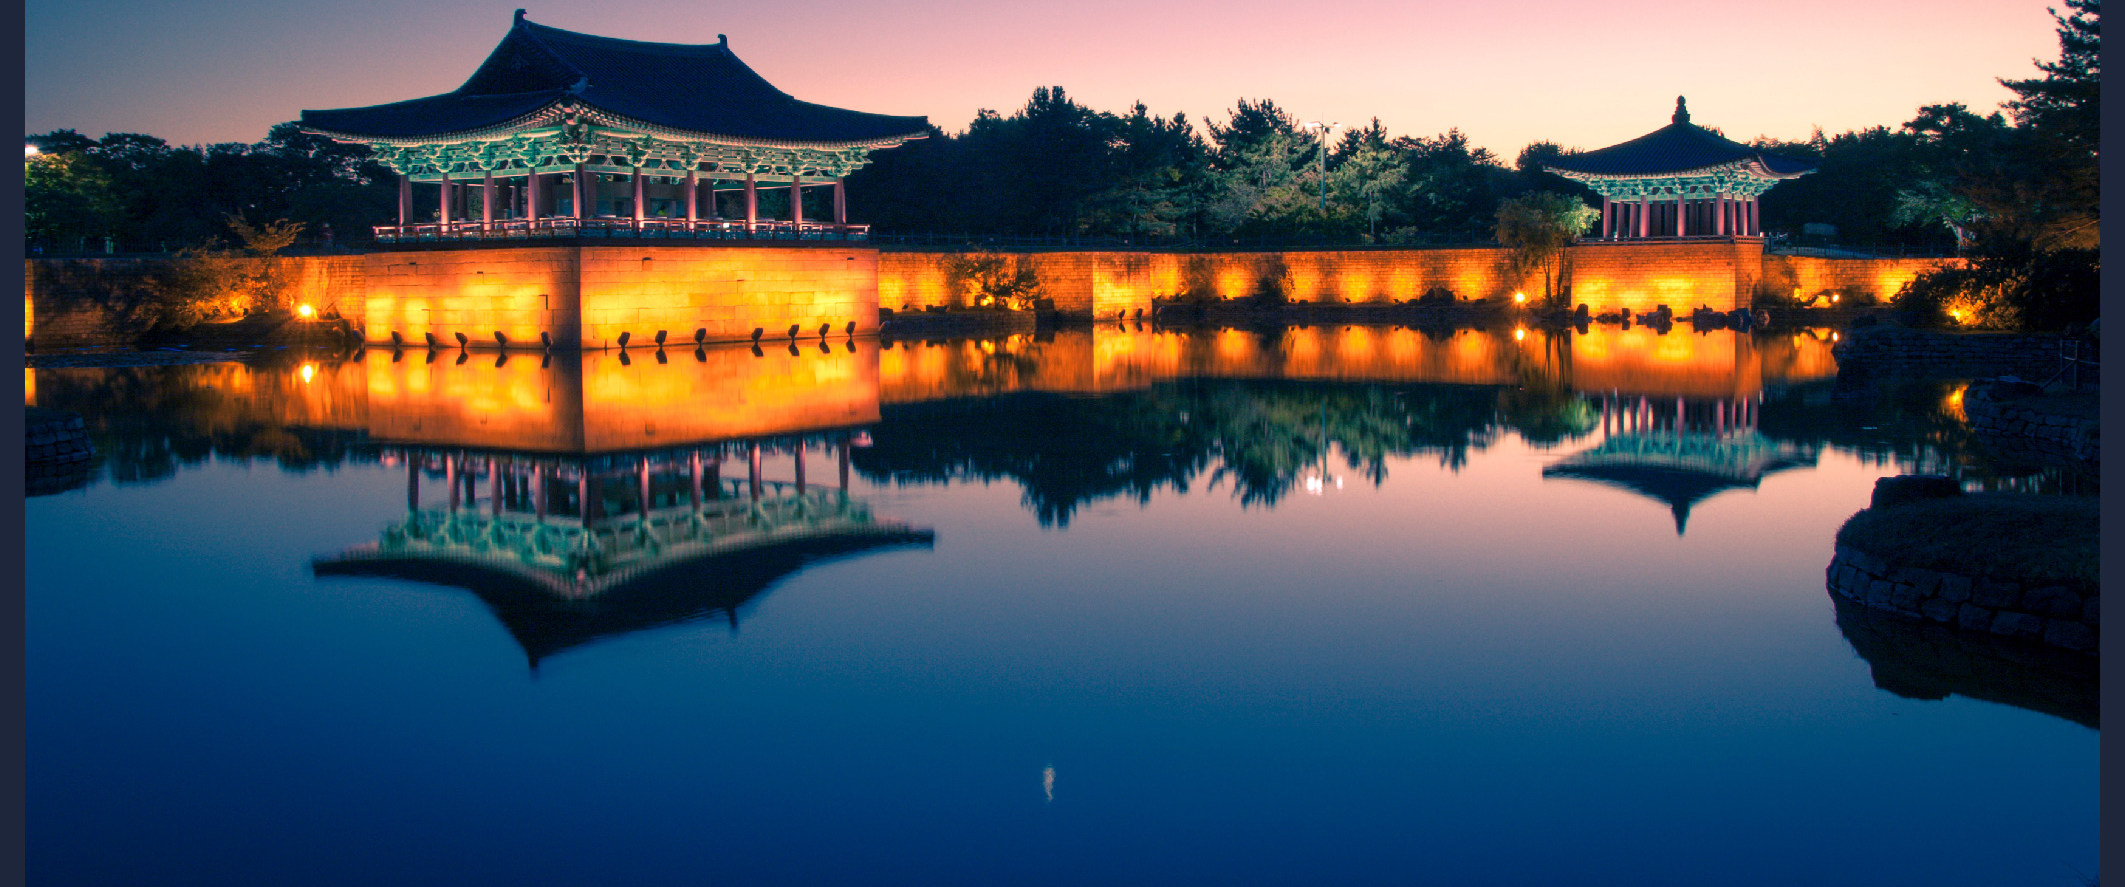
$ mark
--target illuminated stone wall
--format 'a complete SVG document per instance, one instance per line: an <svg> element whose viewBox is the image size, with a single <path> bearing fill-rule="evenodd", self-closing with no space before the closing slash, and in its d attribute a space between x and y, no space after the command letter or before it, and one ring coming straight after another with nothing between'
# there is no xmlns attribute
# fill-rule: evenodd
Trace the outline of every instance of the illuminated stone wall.
<svg viewBox="0 0 2125 887"><path fill-rule="evenodd" d="M1898 293L1904 285L1921 273L1945 267L1960 267L1965 260L1950 258L1899 258L1865 259L1767 255L1763 257L1763 273L1759 287L1768 295L1786 295L1805 300L1821 294L1836 294L1857 304L1884 303Z"/></svg>
<svg viewBox="0 0 2125 887"><path fill-rule="evenodd" d="M1150 307L1151 300L1191 292L1222 299L1242 299L1278 284L1292 301L1311 303L1377 303L1415 299L1438 288L1465 299L1511 296L1516 290L1539 291L1539 282L1515 279L1502 247L1410 250L1334 250L1208 253L1047 252L1002 254L1030 264L1060 313L1104 319ZM1843 259L1763 255L1759 239L1579 244L1571 249L1572 303L1586 303L1595 314L1627 307L1637 314L1664 304L1681 313L1701 306L1723 311L1747 306L1760 287L1874 294L1884 300L1919 272L1959 261L1951 259ZM963 303L946 285L951 252L886 251L879 256L879 304L897 310Z"/></svg>
<svg viewBox="0 0 2125 887"><path fill-rule="evenodd" d="M759 327L767 341L785 341L792 323L815 340L823 323L840 336L853 321L860 335L877 331L877 261L875 250L805 247L607 247L599 246L427 251L371 254L365 330L370 342L384 342L395 329L409 342L421 342L429 331L448 344L462 331L476 347L495 347L494 333L500 331L512 346L537 347L542 331L559 343L597 349L616 347L622 333L629 334L629 346L648 345L661 329L672 343L692 344L695 330L706 330L707 342L745 341Z"/></svg>

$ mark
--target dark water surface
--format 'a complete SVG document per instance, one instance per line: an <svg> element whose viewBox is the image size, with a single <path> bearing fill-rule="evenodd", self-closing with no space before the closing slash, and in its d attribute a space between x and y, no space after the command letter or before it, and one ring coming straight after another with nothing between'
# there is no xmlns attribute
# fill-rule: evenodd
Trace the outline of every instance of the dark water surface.
<svg viewBox="0 0 2125 887"><path fill-rule="evenodd" d="M28 833L33 884L817 883L2078 884L2098 873L2098 724L2092 676L2027 664L2015 649L1836 610L1823 582L1835 531L1885 474L1949 470L1973 486L2093 493L2092 478L1989 461L1958 424L1955 385L1916 386L1863 401L1835 391L1823 332L1754 337L1603 331L1575 338L1358 329L1178 334L1109 329L1031 340L688 351L507 359L426 352L209 366L29 371L28 399L86 415L99 460L77 488L27 500Z"/></svg>

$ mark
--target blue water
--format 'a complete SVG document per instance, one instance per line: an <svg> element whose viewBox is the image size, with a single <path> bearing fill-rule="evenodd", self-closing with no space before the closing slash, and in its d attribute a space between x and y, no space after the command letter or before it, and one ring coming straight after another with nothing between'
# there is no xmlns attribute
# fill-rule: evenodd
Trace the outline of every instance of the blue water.
<svg viewBox="0 0 2125 887"><path fill-rule="evenodd" d="M339 463L291 470L266 457L206 456L150 483L109 480L26 501L29 879L48 884L875 883L951 884L1224 883L2075 885L2098 874L2098 731L2058 714L1956 694L1923 701L1885 692L1837 625L1823 579L1835 530L1899 464L1828 444L1811 463L1696 502L1682 534L1668 505L1609 485L1543 476L1542 468L1599 440L1596 431L1533 447L1511 428L1492 428L1457 466L1433 451L1386 457L1379 483L1334 457L1319 496L1297 481L1269 506L1208 478L1078 502L1066 522L1043 521L1011 477L898 483L859 452L849 494L881 516L935 531L935 541L827 561L788 575L735 614L650 627L573 646L533 663L487 605L467 590L400 580L313 576L311 560L369 542L406 511L406 474L361 442ZM882 453L934 428L889 404L870 429ZM813 477L833 477L825 449L811 450ZM987 407L977 398L955 407L979 425ZM787 454L768 458L767 474L788 476Z"/></svg>

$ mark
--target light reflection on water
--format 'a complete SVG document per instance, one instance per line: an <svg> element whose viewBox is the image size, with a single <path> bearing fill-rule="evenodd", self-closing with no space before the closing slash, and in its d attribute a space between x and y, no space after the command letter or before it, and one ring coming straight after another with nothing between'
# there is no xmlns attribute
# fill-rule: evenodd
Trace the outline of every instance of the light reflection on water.
<svg viewBox="0 0 2125 887"><path fill-rule="evenodd" d="M1921 465L2005 477L1971 450L1936 389L1868 408L1828 397L1828 337L1597 331L1586 336L1343 328L1169 334L1131 327L997 340L721 349L469 361L372 351L355 361L32 372L27 396L87 415L100 462L80 489L28 501L31 874L38 881L168 882L172 872L249 882L671 881L1084 883L1362 881L1703 883L2066 883L2097 868L2093 683L1971 643L1837 613L1821 582L1833 532L1882 475ZM358 553L400 572L323 570ZM1964 852L1917 856L1897 848L1945 843ZM540 527L571 544L538 550Z"/></svg>

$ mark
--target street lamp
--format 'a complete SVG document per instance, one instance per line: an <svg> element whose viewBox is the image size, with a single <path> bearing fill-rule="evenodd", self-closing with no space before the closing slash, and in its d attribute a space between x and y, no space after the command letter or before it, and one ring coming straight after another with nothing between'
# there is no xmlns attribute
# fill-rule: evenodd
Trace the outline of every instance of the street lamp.
<svg viewBox="0 0 2125 887"><path fill-rule="evenodd" d="M1320 199L1320 209L1324 216L1326 212L1326 189L1327 183L1325 165L1325 156L1328 142L1329 132L1340 127L1340 123L1330 122L1325 124L1318 121L1309 121L1301 127L1307 130L1313 130L1317 129L1321 131L1319 153L1319 166L1321 182Z"/></svg>

